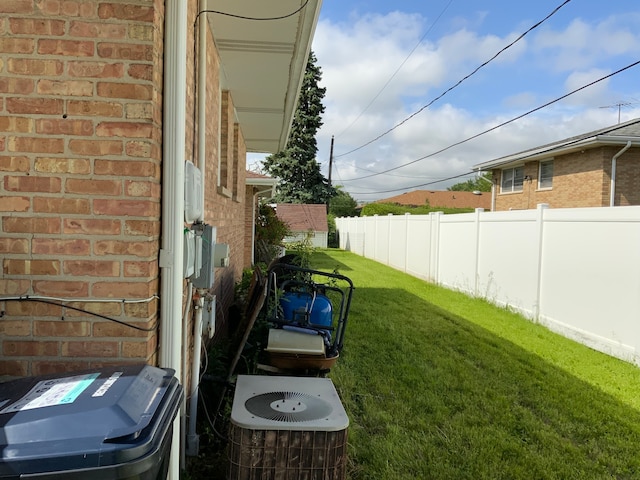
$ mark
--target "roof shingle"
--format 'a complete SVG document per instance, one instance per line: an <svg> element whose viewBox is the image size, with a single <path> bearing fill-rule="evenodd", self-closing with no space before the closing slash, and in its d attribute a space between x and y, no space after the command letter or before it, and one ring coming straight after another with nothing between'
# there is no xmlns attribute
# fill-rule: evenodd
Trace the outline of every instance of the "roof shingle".
<svg viewBox="0 0 640 480"><path fill-rule="evenodd" d="M439 191L417 190L385 199L377 200L376 203L392 203L410 206L421 206L428 205L432 207L453 208L483 208L487 210L491 209L491 194L488 192L483 192L476 194L472 192L460 191Z"/></svg>
<svg viewBox="0 0 640 480"><path fill-rule="evenodd" d="M326 205L322 204L276 204L276 214L279 219L286 223L293 232L306 232L310 230L318 232L328 232Z"/></svg>

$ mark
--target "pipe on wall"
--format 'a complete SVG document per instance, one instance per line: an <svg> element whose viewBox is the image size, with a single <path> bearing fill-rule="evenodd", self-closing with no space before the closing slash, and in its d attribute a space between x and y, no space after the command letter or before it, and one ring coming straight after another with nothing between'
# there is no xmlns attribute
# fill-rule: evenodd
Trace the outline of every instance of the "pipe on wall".
<svg viewBox="0 0 640 480"><path fill-rule="evenodd" d="M184 187L184 163L186 124L187 3L182 0L165 0L165 39L163 141L162 218L162 241L159 259L159 265L161 273L159 363L160 367L175 369L177 379L182 379L182 291L184 286L183 271ZM180 418L175 418L168 476L168 480L178 480L180 471Z"/></svg>
<svg viewBox="0 0 640 480"><path fill-rule="evenodd" d="M207 42L208 24L205 13L200 13L199 19L198 50L198 63L197 94L198 117L197 121L198 143L198 160L197 165L201 172L203 185L202 192L202 208L199 221L204 222L205 216L205 190L204 185L206 185L205 169L206 163L206 108L207 98L206 94L207 90ZM200 12L206 10L206 0L200 0Z"/></svg>
<svg viewBox="0 0 640 480"><path fill-rule="evenodd" d="M194 332L193 356L191 372L191 386L189 400L190 404L189 425L186 443L187 454L191 456L198 456L199 448L199 436L196 430L197 419L198 393L200 378L200 368L202 344L203 320L204 297L201 295L205 292L199 290L195 311Z"/></svg>
<svg viewBox="0 0 640 480"><path fill-rule="evenodd" d="M617 153L613 156L612 160L611 173L610 196L610 207L615 206L615 195L616 179L616 175L617 159L627 150L631 147L632 143L631 141L628 141L626 145Z"/></svg>
<svg viewBox="0 0 640 480"><path fill-rule="evenodd" d="M197 222L204 223L205 218L206 162L206 117L207 63L207 38L208 28L205 14L199 13L197 77L197 139L197 165L200 171L203 184L201 202L202 208ZM186 431L186 453L191 456L196 456L199 452L199 436L197 432L197 410L199 394L199 380L203 331L202 324L202 311L206 290L199 289L196 310L196 316L193 327L193 347L191 367L191 379L189 407L189 418L188 431ZM206 0L201 0L199 4L199 12L206 10ZM192 301L191 296L186 301ZM184 352L185 358L188 352Z"/></svg>

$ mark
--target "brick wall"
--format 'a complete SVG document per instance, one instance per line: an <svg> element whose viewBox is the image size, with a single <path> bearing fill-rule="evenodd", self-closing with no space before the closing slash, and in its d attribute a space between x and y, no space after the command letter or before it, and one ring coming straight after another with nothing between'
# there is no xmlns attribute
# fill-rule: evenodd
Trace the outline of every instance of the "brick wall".
<svg viewBox="0 0 640 480"><path fill-rule="evenodd" d="M4 316L0 324L0 374L25 375L127 362L156 362L158 341L159 293L158 254L161 242L162 109L164 4L163 0L96 1L18 0L0 4L0 169L3 175L0 185L0 255L2 259L0 295L77 299L71 306L100 316L50 304L19 301L0 301ZM235 121L232 95L221 93L218 56L209 30L207 68L207 146L205 222L217 227L217 242L230 244L230 267L217 269L213 292L218 296L218 324L223 327L244 265L245 237L245 175L246 149L241 128ZM187 43L186 159L193 159L196 151L194 29L198 1L189 0ZM222 142L225 146L225 179L217 179ZM221 98L225 96L226 119L221 126ZM115 323L105 317L134 324L139 330ZM124 303L121 299L135 300L139 303Z"/></svg>
<svg viewBox="0 0 640 480"><path fill-rule="evenodd" d="M623 206L626 205L640 205L640 148L631 148L617 159L616 172L616 185L615 204Z"/></svg>
<svg viewBox="0 0 640 480"><path fill-rule="evenodd" d="M205 222L216 227L218 243L230 244L230 267L216 268L214 285L212 292L217 296L218 306L217 324L220 331L224 332L229 318L228 309L233 302L235 284L240 280L244 266L245 233L244 229L245 211L246 147L240 126L236 123L232 95L227 91L222 91L220 85L220 62L211 32L208 32L207 65L206 138L207 164L205 168Z"/></svg>
<svg viewBox="0 0 640 480"><path fill-rule="evenodd" d="M44 303L10 301L0 302L4 317L0 324L0 373L15 375L39 374L73 368L85 368L117 362L154 361L158 338L154 328L158 315L158 255L160 230L163 1L142 0L125 2L16 0L0 2L0 170L3 174L0 189L0 253L2 257L1 296L36 296L79 299L71 306L129 323L150 331L136 330L81 311ZM97 302L111 298L137 300L141 303Z"/></svg>
<svg viewBox="0 0 640 480"><path fill-rule="evenodd" d="M524 166L524 173L531 180L525 180L522 192L500 194L500 170L496 170L492 173L497 180L496 210L523 209L535 208L538 203L547 203L553 208L598 207L610 205L611 158L621 149L620 145L612 147L598 147L580 152L576 152L554 158L553 185L551 189L537 189L539 162L527 162ZM617 164L615 205L640 205L640 149L632 148L619 158Z"/></svg>

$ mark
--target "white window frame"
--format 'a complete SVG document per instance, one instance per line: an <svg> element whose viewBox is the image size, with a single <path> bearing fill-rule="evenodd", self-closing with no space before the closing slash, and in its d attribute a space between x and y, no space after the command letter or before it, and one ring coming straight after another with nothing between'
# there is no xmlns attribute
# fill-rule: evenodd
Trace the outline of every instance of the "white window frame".
<svg viewBox="0 0 640 480"><path fill-rule="evenodd" d="M515 193L523 191L524 177L524 165L514 167L510 168L502 169L501 174L501 193Z"/></svg>
<svg viewBox="0 0 640 480"><path fill-rule="evenodd" d="M553 185L553 176L554 174L553 159L552 159L539 162L538 177L538 190L547 190L552 189ZM543 173L543 170L547 170Z"/></svg>

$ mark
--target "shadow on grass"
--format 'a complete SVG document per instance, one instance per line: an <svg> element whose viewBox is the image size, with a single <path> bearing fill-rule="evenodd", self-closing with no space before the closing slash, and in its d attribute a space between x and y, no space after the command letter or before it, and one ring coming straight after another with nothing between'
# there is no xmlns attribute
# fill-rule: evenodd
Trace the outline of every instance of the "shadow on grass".
<svg viewBox="0 0 640 480"><path fill-rule="evenodd" d="M331 373L350 418L350 479L556 479L640 478L640 412L520 347L468 321L401 289L359 288L355 294L345 338L345 347L337 366Z"/></svg>
<svg viewBox="0 0 640 480"><path fill-rule="evenodd" d="M337 269L339 273L344 274L347 272L352 270L352 268L342 262L338 261L333 257L329 254L321 250L320 250L313 253L313 268L318 270L329 271L333 271Z"/></svg>

